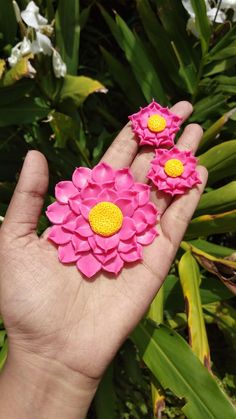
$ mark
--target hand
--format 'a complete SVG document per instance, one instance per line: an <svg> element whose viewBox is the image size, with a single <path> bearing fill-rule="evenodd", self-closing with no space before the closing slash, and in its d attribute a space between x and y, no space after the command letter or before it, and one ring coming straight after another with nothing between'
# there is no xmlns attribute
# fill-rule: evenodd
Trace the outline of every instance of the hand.
<svg viewBox="0 0 236 419"><path fill-rule="evenodd" d="M9 418L28 417L25 412L29 409L29 417L63 418L80 418L84 417L102 374L122 343L142 317L164 281L183 235L197 205L207 179L207 173L205 167L198 167L203 183L182 196L172 200L163 193L152 192L152 199L161 213L161 218L158 227L159 235L152 244L144 248L144 261L132 267L128 265L117 278L109 279L105 275L101 275L94 281L89 281L82 277L75 266L64 266L58 261L56 248L47 240L47 233L38 239L35 231L48 184L48 170L46 161L43 155L35 150L27 154L19 180L0 232L0 255L1 259L0 274L0 309L9 338L9 356L0 383L3 405L0 409ZM111 165L116 169L129 166L138 182L147 182L146 176L153 154L152 148L144 148L140 151L128 123L120 133L102 159ZM190 124L185 129L177 144L180 149L190 149L195 153L202 134L202 129L197 124ZM185 120L190 115L192 108L188 102L180 102L171 109ZM14 416L14 406L8 406L6 400L8 387L11 395L17 393L13 398L17 410L24 409L24 414ZM25 402L25 392L20 396L24 388L35 396Z"/></svg>

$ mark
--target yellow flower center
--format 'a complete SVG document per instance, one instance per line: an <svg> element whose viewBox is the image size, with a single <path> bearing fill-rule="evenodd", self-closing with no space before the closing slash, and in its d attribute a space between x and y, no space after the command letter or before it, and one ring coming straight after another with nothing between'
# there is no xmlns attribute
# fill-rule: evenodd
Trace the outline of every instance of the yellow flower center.
<svg viewBox="0 0 236 419"><path fill-rule="evenodd" d="M166 119L158 114L152 114L148 119L147 126L150 131L155 132L159 132L163 131L166 127L167 124Z"/></svg>
<svg viewBox="0 0 236 419"><path fill-rule="evenodd" d="M180 160L176 159L170 159L165 163L164 170L167 175L174 178L180 176L184 171L184 166L182 162Z"/></svg>
<svg viewBox="0 0 236 419"><path fill-rule="evenodd" d="M91 209L89 213L89 222L91 227L94 232L102 236L108 237L118 232L122 226L123 218L123 214L118 206L110 202L100 202Z"/></svg>

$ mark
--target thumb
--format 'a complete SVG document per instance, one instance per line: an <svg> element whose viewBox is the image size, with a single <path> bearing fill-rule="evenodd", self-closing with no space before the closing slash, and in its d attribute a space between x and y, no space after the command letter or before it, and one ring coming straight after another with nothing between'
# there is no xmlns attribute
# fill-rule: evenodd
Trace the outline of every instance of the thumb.
<svg viewBox="0 0 236 419"><path fill-rule="evenodd" d="M1 228L15 237L23 237L35 232L43 204L44 200L44 197L48 187L48 167L46 159L40 152L33 150L27 153L21 172L20 176Z"/></svg>

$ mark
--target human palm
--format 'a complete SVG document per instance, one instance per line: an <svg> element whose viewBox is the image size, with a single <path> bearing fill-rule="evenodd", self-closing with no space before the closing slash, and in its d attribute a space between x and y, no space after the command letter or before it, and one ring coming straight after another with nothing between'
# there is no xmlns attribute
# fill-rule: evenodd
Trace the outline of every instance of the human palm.
<svg viewBox="0 0 236 419"><path fill-rule="evenodd" d="M202 167L198 168L203 183L184 195L172 200L163 193L152 192L152 198L161 215L157 228L159 235L152 244L144 248L144 257L141 263L127 265L116 278L101 274L94 280L88 280L81 276L75 266L64 266L58 261L56 248L47 240L47 232L39 239L35 232L48 182L48 172L46 160L41 153L34 151L28 154L20 178L0 232L0 253L2 261L0 271L0 310L9 336L10 348L21 352L34 353L43 358L56 359L70 368L90 377L99 378L121 344L145 313L167 274L182 237L196 207L207 178L206 170ZM103 158L108 163L115 169L129 166L138 182L147 182L146 175L154 152L149 148L145 148L138 152L138 146L128 123L118 136ZM185 129L178 143L178 147L195 151L202 135L201 128L195 124L189 124ZM180 102L171 109L185 120L191 112L191 105L186 102Z"/></svg>

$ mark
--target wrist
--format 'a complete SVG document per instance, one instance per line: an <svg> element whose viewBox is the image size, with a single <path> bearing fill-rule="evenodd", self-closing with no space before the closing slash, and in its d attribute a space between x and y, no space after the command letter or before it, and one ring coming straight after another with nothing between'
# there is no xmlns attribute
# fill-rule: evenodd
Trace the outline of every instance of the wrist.
<svg viewBox="0 0 236 419"><path fill-rule="evenodd" d="M63 364L54 359L44 358L37 354L17 352L10 352L4 368L0 377L0 388L1 396L0 417L7 417L10 419L17 419L21 417L25 419L31 418L38 419L46 418L53 419L84 419L99 383L99 379L95 379L85 376L77 371L74 371Z"/></svg>

